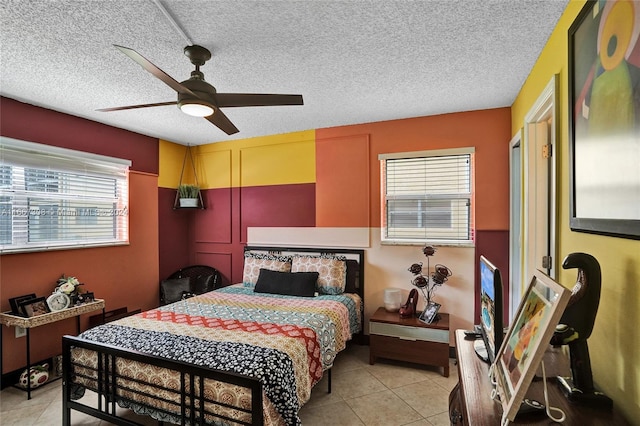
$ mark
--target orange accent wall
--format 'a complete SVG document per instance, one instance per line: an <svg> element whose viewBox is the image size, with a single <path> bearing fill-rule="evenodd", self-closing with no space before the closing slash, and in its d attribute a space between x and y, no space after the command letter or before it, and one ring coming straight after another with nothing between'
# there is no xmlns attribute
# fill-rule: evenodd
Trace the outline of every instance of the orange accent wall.
<svg viewBox="0 0 640 426"><path fill-rule="evenodd" d="M318 217L322 217L322 226L346 226L340 217L347 209L335 209L343 204L345 196L342 191L352 194L362 191L360 180L356 180L346 187L342 184L352 176L368 173L370 199L369 214L372 227L380 227L380 171L378 154L462 147L475 147L476 230L507 230L509 226L509 168L510 108L492 109L362 124L321 129L316 130L316 138L320 146L317 150L319 167L317 185L322 186L322 179L329 179L335 191L324 190L316 206ZM361 147L352 146L340 147L346 154L347 164L350 159L352 167L345 172L343 167L334 168L334 173L343 175L332 175L329 167L320 168L332 160L328 145L323 148L322 141L343 140L347 146L350 138L357 138L357 135L368 135L368 165L358 164L364 152ZM351 216L365 214L360 211L347 213Z"/></svg>
<svg viewBox="0 0 640 426"><path fill-rule="evenodd" d="M10 311L8 298L35 292L37 296L48 296L53 291L57 278L64 274L78 277L97 298L105 299L107 310L123 307L149 309L158 305L158 180L156 172L158 165L158 140L131 132L8 99L2 97L0 110L1 132L3 136L70 148L134 160L130 177L130 244L125 246L64 250L4 255L0 256L0 310ZM31 359L35 362L61 353L61 335L76 333L76 319L68 319L52 324L31 329ZM25 337L15 339L14 328L3 327L2 340L2 374L25 367ZM81 328L87 328L89 315L82 315Z"/></svg>
<svg viewBox="0 0 640 426"><path fill-rule="evenodd" d="M94 292L96 297L105 300L107 310L127 306L130 310L138 308L149 309L158 305L158 263L157 176L132 172L130 176L130 245L123 246L4 255L0 257L1 283L1 307L3 311L11 310L7 299L29 293L43 296L50 295L60 274L75 276L84 284L84 289ZM36 328L31 331L31 360L40 360L61 353L61 335L66 334L76 334L76 319L68 319L60 322ZM14 328L4 328L3 333L3 372L13 371L25 365L25 338L15 339ZM86 330L89 315L82 315L81 328Z"/></svg>
<svg viewBox="0 0 640 426"><path fill-rule="evenodd" d="M367 134L329 138L316 138L316 227L370 227L370 181L369 138Z"/></svg>

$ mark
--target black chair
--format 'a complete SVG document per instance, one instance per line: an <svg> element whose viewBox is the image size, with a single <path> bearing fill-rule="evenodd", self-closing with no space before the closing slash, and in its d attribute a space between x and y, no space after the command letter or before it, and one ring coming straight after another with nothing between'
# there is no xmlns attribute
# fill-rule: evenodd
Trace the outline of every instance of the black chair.
<svg viewBox="0 0 640 426"><path fill-rule="evenodd" d="M161 281L160 286L160 304L164 305L175 302L194 295L206 293L215 289L221 287L222 278L220 272L216 269L212 267L204 265L193 265L180 269L172 274L165 280Z"/></svg>

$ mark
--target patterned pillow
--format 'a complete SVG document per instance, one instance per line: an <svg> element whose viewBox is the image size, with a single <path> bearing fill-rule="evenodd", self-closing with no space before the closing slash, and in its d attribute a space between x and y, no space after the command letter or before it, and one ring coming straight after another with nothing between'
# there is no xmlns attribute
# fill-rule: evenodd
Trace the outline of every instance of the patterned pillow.
<svg viewBox="0 0 640 426"><path fill-rule="evenodd" d="M245 252L244 260L243 283L253 285L257 282L261 268L275 271L286 272L291 272L291 257L287 256L280 256L268 254Z"/></svg>
<svg viewBox="0 0 640 426"><path fill-rule="evenodd" d="M343 294L346 283L346 257L342 256L329 255L325 255L315 256L297 255L293 257L292 263L291 272L318 272L319 276L316 288L319 293L326 294Z"/></svg>

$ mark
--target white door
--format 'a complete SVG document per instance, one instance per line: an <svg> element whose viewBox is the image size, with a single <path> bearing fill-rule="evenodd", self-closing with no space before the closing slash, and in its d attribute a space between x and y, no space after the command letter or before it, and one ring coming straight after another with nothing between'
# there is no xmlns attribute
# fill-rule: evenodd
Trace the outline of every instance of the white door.
<svg viewBox="0 0 640 426"><path fill-rule="evenodd" d="M510 267L521 275L510 274L511 278L510 286L511 300L510 319L520 303L520 296L528 285L535 270L540 270L555 278L557 260L555 243L556 227L556 203L555 199L556 175L556 110L557 76L554 76L524 119L524 140L521 145L522 163L522 176L524 181L520 213L513 206L515 200L512 200L511 214L521 217L522 238L520 239L519 256L513 255L510 261Z"/></svg>
<svg viewBox="0 0 640 426"><path fill-rule="evenodd" d="M527 194L525 216L526 241L525 248L525 278L530 278L538 268L549 275L551 268L551 249L550 220L551 216L550 207L550 150L549 123L545 121L526 123L527 139L527 154L528 159L527 172Z"/></svg>

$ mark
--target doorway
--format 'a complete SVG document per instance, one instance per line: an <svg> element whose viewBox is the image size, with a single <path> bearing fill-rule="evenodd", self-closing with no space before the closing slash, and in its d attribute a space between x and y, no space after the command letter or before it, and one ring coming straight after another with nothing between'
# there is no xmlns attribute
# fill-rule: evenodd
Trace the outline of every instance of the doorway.
<svg viewBox="0 0 640 426"><path fill-rule="evenodd" d="M536 270L540 270L555 279L557 262L556 249L556 133L557 125L556 100L558 77L554 75L525 117L522 135L518 135L512 139L511 159L512 163L511 172L512 198L510 207L511 227L510 247L513 251L510 255L510 294L511 303L509 316L511 320L520 302L521 295ZM517 191L517 186L521 187L521 192Z"/></svg>

